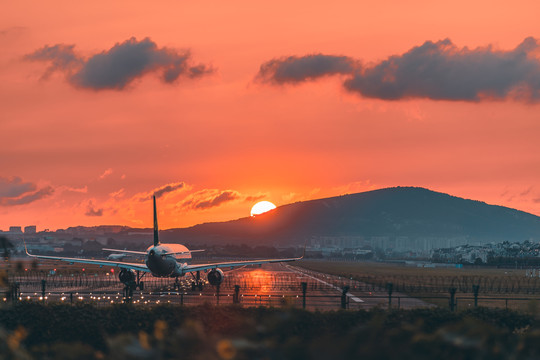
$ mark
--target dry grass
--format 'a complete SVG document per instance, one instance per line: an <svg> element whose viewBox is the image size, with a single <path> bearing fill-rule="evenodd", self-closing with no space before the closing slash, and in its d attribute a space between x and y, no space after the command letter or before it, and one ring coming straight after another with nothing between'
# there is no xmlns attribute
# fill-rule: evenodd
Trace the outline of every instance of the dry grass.
<svg viewBox="0 0 540 360"><path fill-rule="evenodd" d="M416 276L423 276L428 277L432 276L455 277L467 276L472 277L478 276L481 277L491 277L495 278L508 277L508 278L518 276L522 278L525 277L525 269L499 269L492 267L487 267L481 266L477 267L451 268L445 268L439 267L435 268L408 266L398 263L364 262L336 262L312 260L303 260L296 265L309 269L335 274L350 274L354 276L362 276L366 275L377 276L389 276L393 275Z"/></svg>
<svg viewBox="0 0 540 360"><path fill-rule="evenodd" d="M524 269L501 269L485 267L447 268L422 268L393 263L365 262L337 262L304 260L296 264L307 269L354 279L384 289L387 283L392 283L394 293L400 292L412 296L424 299L428 302L445 307L449 307L449 288L456 288L456 295L458 308L462 309L474 307L473 285L479 285L479 294L478 305L490 307L509 308L522 311L530 311L531 307L538 306L538 300L540 296L540 278L526 278ZM446 297L438 299L434 297Z"/></svg>

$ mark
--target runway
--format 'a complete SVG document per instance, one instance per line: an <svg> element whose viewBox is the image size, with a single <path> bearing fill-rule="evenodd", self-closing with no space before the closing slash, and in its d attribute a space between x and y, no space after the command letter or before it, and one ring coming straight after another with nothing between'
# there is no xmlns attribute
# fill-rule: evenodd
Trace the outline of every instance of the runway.
<svg viewBox="0 0 540 360"><path fill-rule="evenodd" d="M377 289L357 281L307 270L292 264L278 263L252 267L245 267L225 272L225 278L219 289L206 283L203 291L191 291L191 279L189 275L180 279L180 287L175 288L174 279L154 278L147 274L144 279L145 284L144 291L134 291L132 301L137 304L152 305L166 303L188 305L207 303L225 305L234 303L236 286L238 289L238 304L242 306L304 307L309 310L368 309L375 307L387 308L389 304L388 294L385 289ZM98 273L92 274L90 270L82 276L79 272L61 275L41 272L41 276L15 276L11 282L19 284L20 299L24 301L71 302L90 302L100 305L123 302L123 286L113 273ZM392 307L406 308L425 307L430 305L422 301L402 294L394 293L392 297ZM349 288L343 299L343 287ZM43 292L43 283L45 279L45 291ZM205 274L201 274L201 278L205 278Z"/></svg>

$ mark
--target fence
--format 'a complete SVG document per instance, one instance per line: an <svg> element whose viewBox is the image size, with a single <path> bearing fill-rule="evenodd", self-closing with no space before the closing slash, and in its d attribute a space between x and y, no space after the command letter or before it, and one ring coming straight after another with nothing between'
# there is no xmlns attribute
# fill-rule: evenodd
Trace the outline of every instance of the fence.
<svg viewBox="0 0 540 360"><path fill-rule="evenodd" d="M164 278L145 277L145 292L136 291L132 301L138 304L174 303L186 305L199 304L206 302L217 304L230 304L235 303L245 306L287 306L326 310L344 308L357 309L377 306L394 308L428 306L437 306L446 307L452 310L476 306L486 306L527 310L535 308L540 301L538 297L539 291L533 286L536 282L524 280L511 285L506 282L489 281L479 278L454 277L450 282L448 278L434 277L425 283L415 283L427 277L408 277L408 282L385 282L386 277L365 277L365 282L303 270L298 274L287 272L237 272L227 275L218 292L214 287L206 286L203 292L191 293L191 278L184 278L176 288L172 279ZM53 273L40 270L11 273L8 282L16 287L4 293L3 299L42 301L88 301L100 304L123 301L122 285L114 274L103 272L94 272ZM500 292L500 296L486 296L491 290L508 289ZM361 302L351 301L350 291L362 298ZM404 292L415 297L403 296Z"/></svg>

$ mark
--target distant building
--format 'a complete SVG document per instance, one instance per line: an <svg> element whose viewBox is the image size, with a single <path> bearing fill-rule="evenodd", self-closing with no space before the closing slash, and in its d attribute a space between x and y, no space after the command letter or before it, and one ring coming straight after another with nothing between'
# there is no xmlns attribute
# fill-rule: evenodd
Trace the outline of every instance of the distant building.
<svg viewBox="0 0 540 360"><path fill-rule="evenodd" d="M24 233L27 234L36 234L37 230L36 232L37 229L35 225L30 225L32 226L26 226L24 229Z"/></svg>
<svg viewBox="0 0 540 360"><path fill-rule="evenodd" d="M21 226L12 226L9 228L9 232L13 234L22 234L22 230Z"/></svg>

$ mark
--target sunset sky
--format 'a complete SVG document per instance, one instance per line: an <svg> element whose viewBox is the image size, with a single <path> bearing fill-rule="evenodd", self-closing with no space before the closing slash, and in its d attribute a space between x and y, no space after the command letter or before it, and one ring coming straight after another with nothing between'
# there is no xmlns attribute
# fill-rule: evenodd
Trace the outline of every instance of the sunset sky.
<svg viewBox="0 0 540 360"><path fill-rule="evenodd" d="M540 215L540 7L539 1L438 1L176 1L21 1L3 2L0 23L0 231L12 225L54 229L80 225L118 224L139 227L151 227L151 195L157 193L160 228L184 227L204 222L231 220L249 215L252 204L265 199L279 206L293 202L395 186L418 186L463 197L515 208Z"/></svg>

